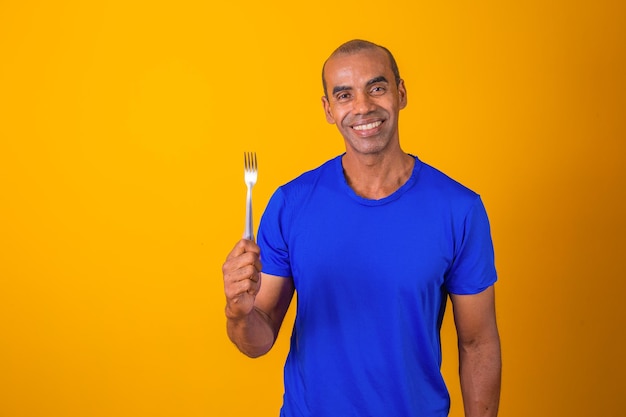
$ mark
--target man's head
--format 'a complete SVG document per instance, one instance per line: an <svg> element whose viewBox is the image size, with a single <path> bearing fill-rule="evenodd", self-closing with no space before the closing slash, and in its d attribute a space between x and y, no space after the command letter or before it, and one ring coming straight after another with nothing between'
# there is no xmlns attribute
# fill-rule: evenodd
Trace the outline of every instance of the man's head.
<svg viewBox="0 0 626 417"><path fill-rule="evenodd" d="M394 152L399 151L398 119L400 110L406 106L407 101L404 83L400 76L394 59L388 50L370 42L355 40L342 45L326 60L323 70L323 79L325 91L322 101L327 121L337 126L346 143L346 149L349 154L383 154L389 151Z"/></svg>
<svg viewBox="0 0 626 417"><path fill-rule="evenodd" d="M328 97L326 78L324 73L328 60L338 55L345 54L347 55L359 52L358 51L379 49L384 51L388 56L391 69L394 75L396 86L400 83L401 79L396 61L392 53L385 47L366 40L355 39L347 42L339 46L324 63L322 70L322 82L325 96Z"/></svg>

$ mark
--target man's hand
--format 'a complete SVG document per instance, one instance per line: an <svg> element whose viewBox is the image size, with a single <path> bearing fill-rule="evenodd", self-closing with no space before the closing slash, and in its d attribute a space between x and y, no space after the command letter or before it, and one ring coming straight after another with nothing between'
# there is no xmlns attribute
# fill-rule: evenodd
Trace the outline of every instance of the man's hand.
<svg viewBox="0 0 626 417"><path fill-rule="evenodd" d="M260 250L258 246L253 240L242 239L235 246L227 257L222 267L224 282L224 289L227 302L225 311L227 318L237 320L248 316L254 308L255 299L260 290L261 282L261 272L262 266L260 260Z"/></svg>

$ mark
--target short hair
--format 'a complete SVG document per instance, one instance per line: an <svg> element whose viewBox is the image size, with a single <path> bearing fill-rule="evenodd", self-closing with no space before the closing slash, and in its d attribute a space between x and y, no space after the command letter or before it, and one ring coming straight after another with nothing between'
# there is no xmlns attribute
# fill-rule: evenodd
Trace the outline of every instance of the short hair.
<svg viewBox="0 0 626 417"><path fill-rule="evenodd" d="M332 58L339 55L347 55L356 53L365 50L372 50L379 49L384 51L388 56L393 74L395 79L396 85L399 85L401 80L399 70L395 59L392 53L385 47L366 40L354 39L339 46L327 59L324 63L322 69L322 81L324 94L327 98L327 87L324 73L327 62Z"/></svg>

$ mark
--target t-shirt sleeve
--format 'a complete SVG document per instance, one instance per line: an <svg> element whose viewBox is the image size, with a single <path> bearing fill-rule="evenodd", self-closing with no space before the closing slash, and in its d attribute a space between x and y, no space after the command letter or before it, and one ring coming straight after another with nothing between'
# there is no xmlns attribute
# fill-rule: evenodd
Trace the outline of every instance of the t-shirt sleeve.
<svg viewBox="0 0 626 417"><path fill-rule="evenodd" d="M460 237L455 245L455 256L447 275L445 284L448 291L453 294L462 295L476 294L482 292L497 281L497 275L495 267L494 251L489 222L485 208L481 199L477 196L472 206L466 215L459 233Z"/></svg>
<svg viewBox="0 0 626 417"><path fill-rule="evenodd" d="M286 277L292 277L288 248L284 232L285 230L285 220L287 216L286 210L285 197L280 187L271 197L261 219L258 233L257 242L260 248L260 255L263 268L261 272L271 275Z"/></svg>

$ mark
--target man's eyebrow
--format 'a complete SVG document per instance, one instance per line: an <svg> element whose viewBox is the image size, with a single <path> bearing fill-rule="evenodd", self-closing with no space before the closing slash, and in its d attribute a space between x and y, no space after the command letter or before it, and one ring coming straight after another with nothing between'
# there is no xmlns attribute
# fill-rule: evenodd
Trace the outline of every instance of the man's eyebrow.
<svg viewBox="0 0 626 417"><path fill-rule="evenodd" d="M333 95L334 95L339 92L343 91L347 91L352 89L351 87L347 86L335 86L332 91Z"/></svg>
<svg viewBox="0 0 626 417"><path fill-rule="evenodd" d="M383 76L378 76L373 78L366 83L367 86L381 82L388 83L388 80ZM333 96L334 95L339 92L344 91L348 91L352 90L352 87L348 86L335 86L332 91Z"/></svg>
<svg viewBox="0 0 626 417"><path fill-rule="evenodd" d="M383 82L388 83L388 80L383 76L378 76L368 81L366 85L368 85L368 86L376 83Z"/></svg>

